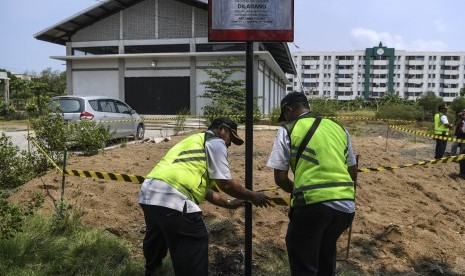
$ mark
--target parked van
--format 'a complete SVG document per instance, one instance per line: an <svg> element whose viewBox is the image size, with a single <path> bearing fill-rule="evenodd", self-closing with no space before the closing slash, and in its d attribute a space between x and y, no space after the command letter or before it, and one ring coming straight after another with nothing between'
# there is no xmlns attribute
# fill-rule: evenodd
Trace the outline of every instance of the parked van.
<svg viewBox="0 0 465 276"><path fill-rule="evenodd" d="M102 123L106 127L108 126L113 139L131 136L140 140L144 138L145 128L143 118L134 110L125 103L119 100L103 96L57 96L51 98L50 103L52 110L58 108L62 113L65 121L72 123L84 120L89 120Z"/></svg>

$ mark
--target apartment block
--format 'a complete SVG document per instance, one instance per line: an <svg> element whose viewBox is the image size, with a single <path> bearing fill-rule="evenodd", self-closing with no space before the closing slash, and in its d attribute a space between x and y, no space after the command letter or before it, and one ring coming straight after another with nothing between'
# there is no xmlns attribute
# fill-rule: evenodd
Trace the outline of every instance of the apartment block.
<svg viewBox="0 0 465 276"><path fill-rule="evenodd" d="M367 100L378 98L390 93L414 100L429 92L433 92L439 97L443 98L445 102L451 102L454 98L459 96L459 91L465 84L465 52L430 52L397 50L383 46L381 42L379 46L355 51L321 52L301 52L293 54L294 62L296 66L296 75L288 75L291 85L287 87L288 91L305 92L307 95L342 100L352 100L359 96Z"/></svg>

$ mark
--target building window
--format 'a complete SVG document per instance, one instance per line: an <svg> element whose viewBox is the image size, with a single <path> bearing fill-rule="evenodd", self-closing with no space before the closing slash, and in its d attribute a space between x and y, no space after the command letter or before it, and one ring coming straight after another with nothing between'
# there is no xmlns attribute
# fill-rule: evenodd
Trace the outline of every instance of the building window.
<svg viewBox="0 0 465 276"><path fill-rule="evenodd" d="M118 46L104 46L100 47L85 47L73 48L73 55L77 56L90 55L99 55L114 54L118 54Z"/></svg>
<svg viewBox="0 0 465 276"><path fill-rule="evenodd" d="M190 52L190 48L189 44L174 44L170 45L142 45L126 46L124 47L125 51L126 54L147 53L165 53L186 52Z"/></svg>
<svg viewBox="0 0 465 276"><path fill-rule="evenodd" d="M234 51L246 51L244 43L210 43L208 44L196 44L196 52L215 52Z"/></svg>

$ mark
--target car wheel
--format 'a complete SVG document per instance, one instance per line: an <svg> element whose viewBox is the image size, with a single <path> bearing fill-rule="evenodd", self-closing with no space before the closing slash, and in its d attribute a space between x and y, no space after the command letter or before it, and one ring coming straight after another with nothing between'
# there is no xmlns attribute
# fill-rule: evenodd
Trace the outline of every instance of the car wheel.
<svg viewBox="0 0 465 276"><path fill-rule="evenodd" d="M143 124L139 124L136 131L135 139L140 140L144 139L145 129Z"/></svg>

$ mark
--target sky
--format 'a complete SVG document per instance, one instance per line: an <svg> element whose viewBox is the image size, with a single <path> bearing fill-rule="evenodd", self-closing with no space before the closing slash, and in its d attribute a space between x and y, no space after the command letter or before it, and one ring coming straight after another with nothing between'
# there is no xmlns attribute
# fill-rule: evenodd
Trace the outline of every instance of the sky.
<svg viewBox="0 0 465 276"><path fill-rule="evenodd" d="M314 0L294 0L294 42L289 44L290 52L323 51L345 51L362 50L378 45L380 41L385 46L398 50L421 51L444 51L461 52L465 51L465 17L463 13L465 6L465 0ZM51 26L104 0L0 0L0 68L16 73L38 73L49 67L53 70L65 71L64 62L49 58L51 56L65 56L65 47L35 39L34 35Z"/></svg>

